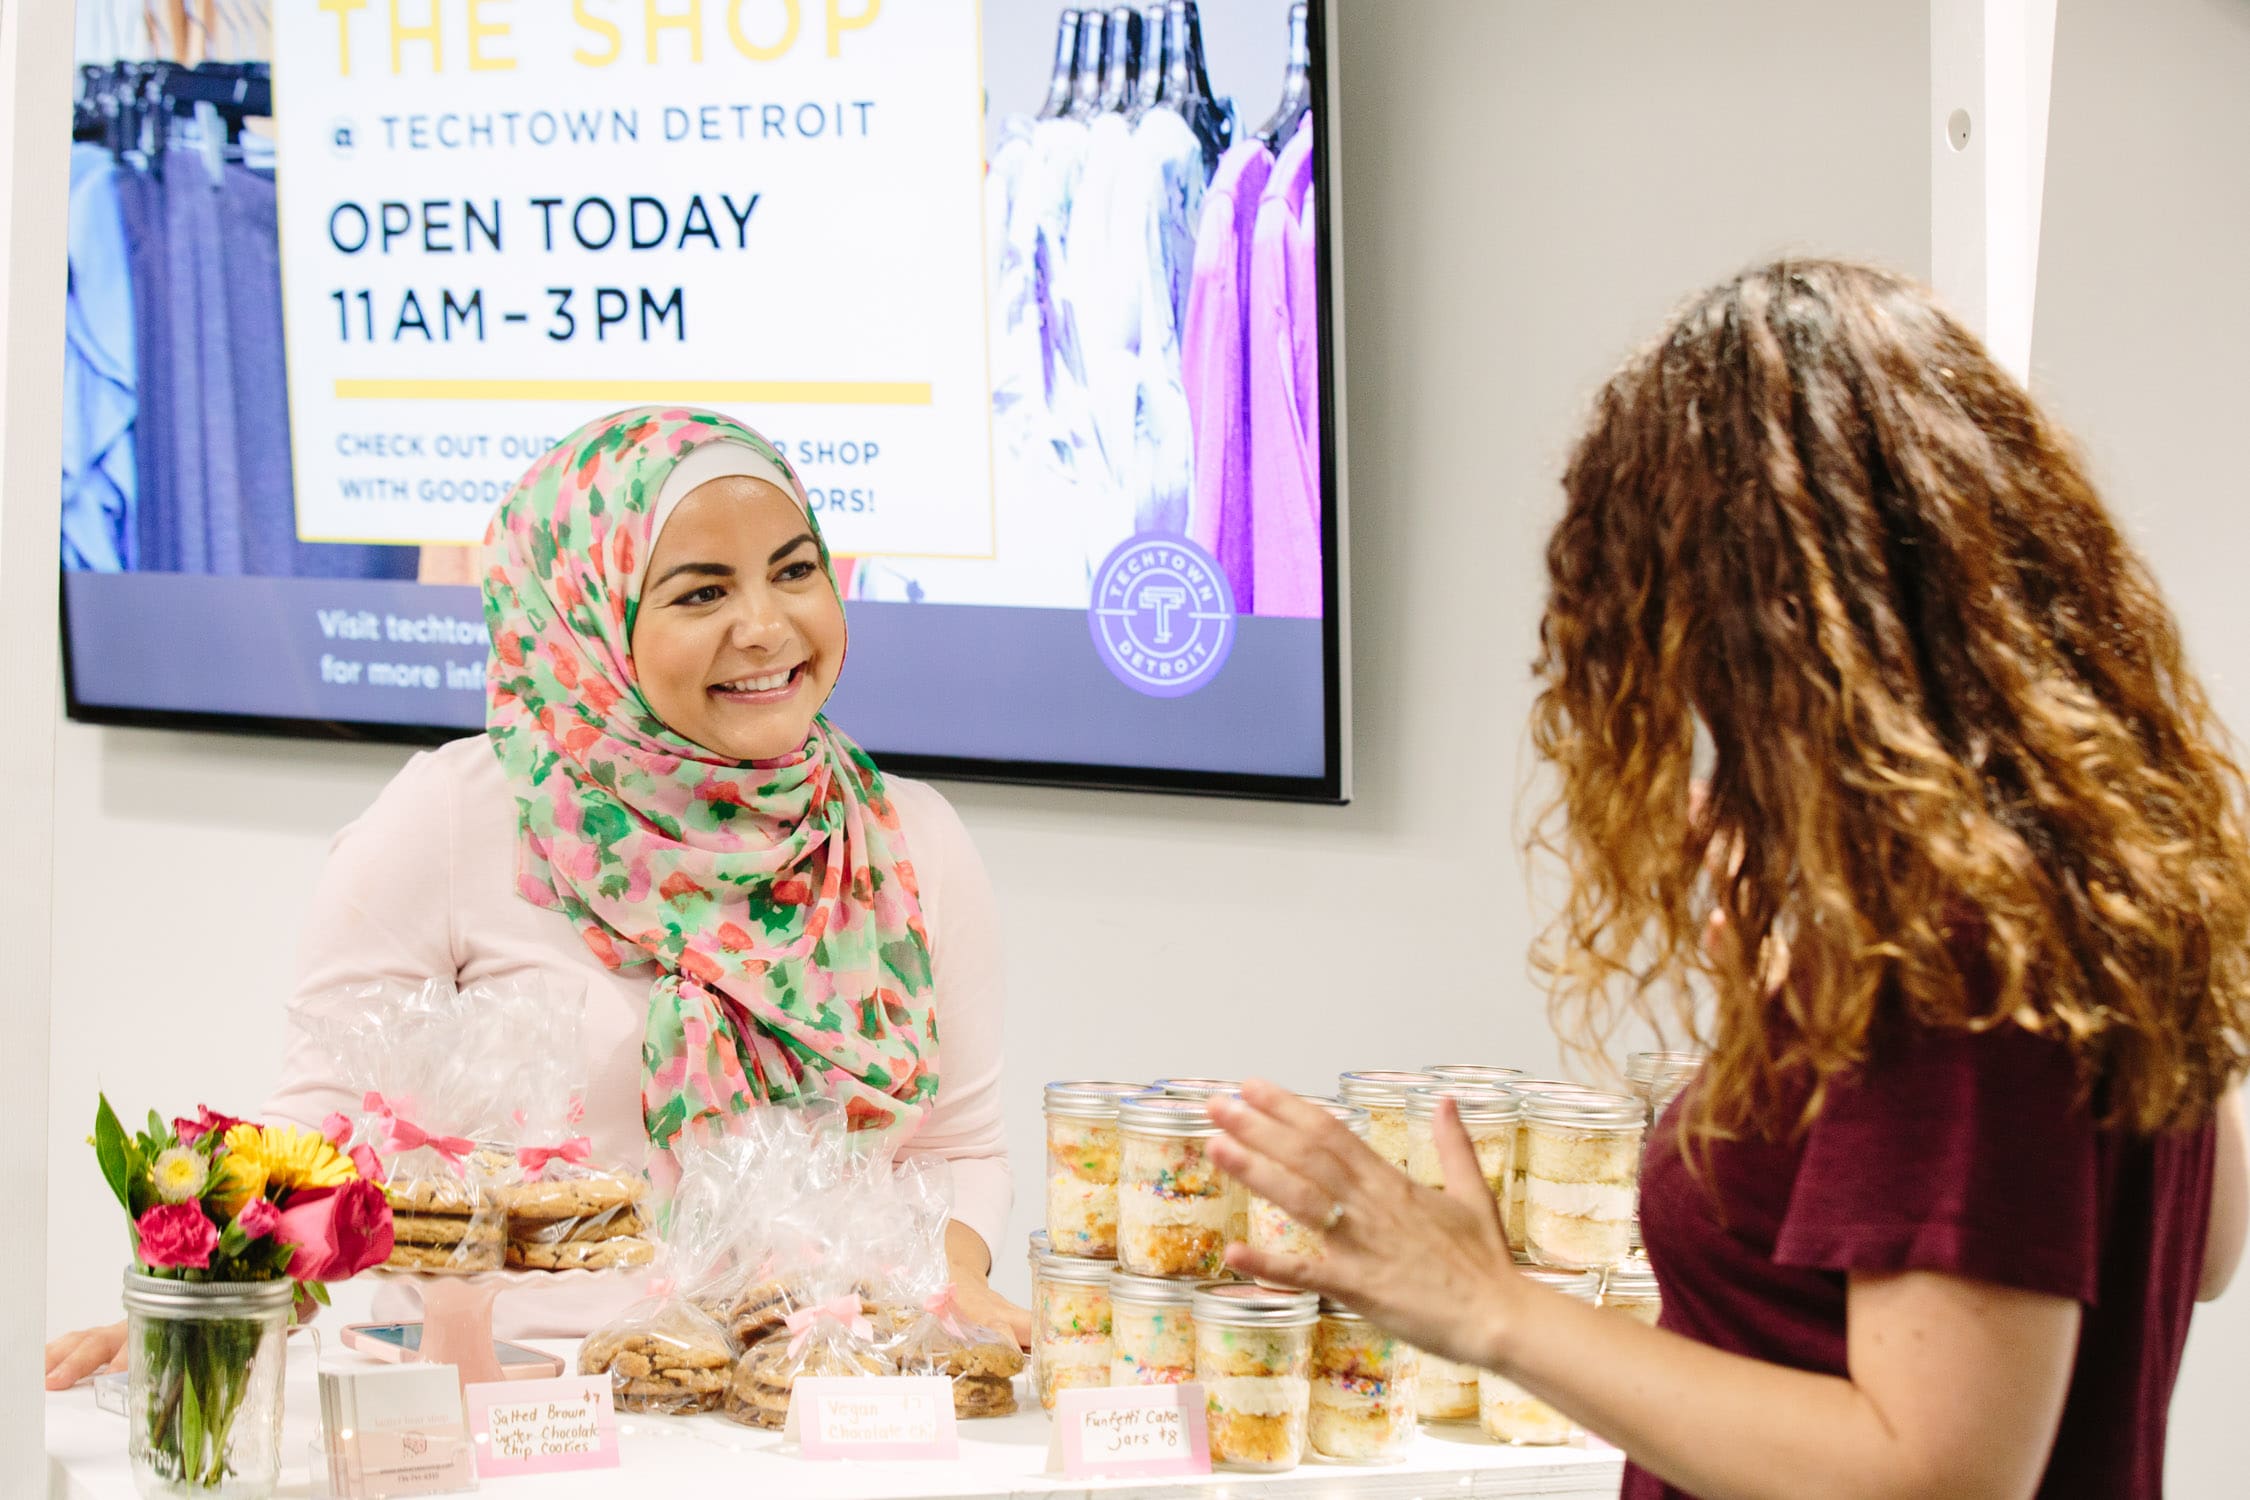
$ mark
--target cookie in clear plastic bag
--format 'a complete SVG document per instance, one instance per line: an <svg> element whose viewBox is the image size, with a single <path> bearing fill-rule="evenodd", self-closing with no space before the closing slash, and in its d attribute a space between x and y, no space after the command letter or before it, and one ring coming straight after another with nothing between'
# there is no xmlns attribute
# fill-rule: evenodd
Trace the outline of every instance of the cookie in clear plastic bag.
<svg viewBox="0 0 2250 1500"><path fill-rule="evenodd" d="M609 1374L617 1410L644 1414L685 1414L719 1409L728 1388L738 1351L723 1329L691 1305L672 1297L655 1297L641 1303L583 1342L579 1352L578 1373L585 1375Z"/></svg>
<svg viewBox="0 0 2250 1500"><path fill-rule="evenodd" d="M791 1313L784 1328L745 1352L734 1366L723 1409L727 1416L746 1425L777 1430L784 1428L796 1381L810 1377L890 1377L902 1372L876 1344L873 1326L857 1296L849 1292Z"/></svg>

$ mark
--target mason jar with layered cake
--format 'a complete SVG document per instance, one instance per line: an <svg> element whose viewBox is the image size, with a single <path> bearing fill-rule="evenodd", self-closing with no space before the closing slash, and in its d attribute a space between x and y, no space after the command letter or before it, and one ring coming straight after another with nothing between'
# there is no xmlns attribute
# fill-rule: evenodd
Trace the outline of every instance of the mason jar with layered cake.
<svg viewBox="0 0 2250 1500"><path fill-rule="evenodd" d="M1252 1194L1248 1201L1248 1242L1255 1249L1312 1260L1319 1260L1326 1250L1320 1229L1297 1221L1273 1202ZM1368 1110L1333 1099L1316 1096L1305 1096L1305 1101L1331 1114L1359 1139L1366 1140L1370 1129Z"/></svg>
<svg viewBox="0 0 2250 1500"><path fill-rule="evenodd" d="M1445 1181L1435 1133L1435 1117L1440 1102L1449 1100L1475 1151L1481 1173L1496 1202L1505 1204L1514 1169L1522 1107L1521 1097L1511 1090L1488 1085L1445 1082L1426 1086L1410 1094L1407 1106L1408 1138L1407 1176L1420 1185L1443 1188Z"/></svg>
<svg viewBox="0 0 2250 1500"><path fill-rule="evenodd" d="M1693 1080L1705 1060L1705 1053L1684 1051L1645 1051L1631 1054L1628 1058L1625 1073L1630 1093L1644 1103L1645 1122L1652 1127L1672 1102Z"/></svg>
<svg viewBox="0 0 2250 1500"><path fill-rule="evenodd" d="M1192 1305L1195 1283L1137 1275L1117 1269L1110 1274L1112 1349L1109 1383L1113 1386L1172 1385L1195 1379L1196 1345Z"/></svg>
<svg viewBox="0 0 2250 1500"><path fill-rule="evenodd" d="M1219 1133L1203 1100L1148 1092L1122 1101L1119 1117L1121 1152L1118 1191L1118 1262L1121 1268L1138 1275L1207 1279L1222 1275L1224 1250L1230 1238L1247 1237L1247 1194L1210 1160L1209 1147Z"/></svg>
<svg viewBox="0 0 2250 1500"><path fill-rule="evenodd" d="M1494 1065L1457 1063L1430 1065L1420 1070L1439 1082L1479 1084L1502 1087L1511 1087L1524 1076L1522 1070Z"/></svg>
<svg viewBox="0 0 2250 1500"><path fill-rule="evenodd" d="M1523 1216L1528 1158L1528 1116L1519 1121L1511 1185L1503 1206L1504 1231L1512 1248L1520 1251L1525 1243ZM1588 1095L1603 1093L1589 1085L1569 1081L1527 1078L1518 1078L1510 1086L1521 1096L1526 1112L1535 1097L1548 1094Z"/></svg>
<svg viewBox="0 0 2250 1500"><path fill-rule="evenodd" d="M1408 1155L1406 1105L1412 1091L1437 1081L1424 1072L1397 1070L1362 1070L1342 1073L1339 1077L1338 1098L1343 1102L1368 1110L1370 1124L1367 1139L1370 1149L1404 1172Z"/></svg>
<svg viewBox="0 0 2250 1500"><path fill-rule="evenodd" d="M1218 1097L1234 1097L1241 1093L1242 1085L1239 1080L1202 1077L1159 1078L1149 1086L1150 1091L1161 1093L1174 1097L1206 1100Z"/></svg>
<svg viewBox="0 0 2250 1500"><path fill-rule="evenodd" d="M1046 1229L1053 1254L1095 1259L1115 1259L1117 1239L1117 1187L1121 1150L1118 1133L1118 1110L1123 1099L1148 1091L1145 1085L1103 1081L1049 1082L1044 1093L1047 1174Z"/></svg>
<svg viewBox="0 0 2250 1500"><path fill-rule="evenodd" d="M1235 1282L1213 1282L1196 1288L1192 1305L1196 1342L1196 1379L1204 1387L1210 1457L1216 1466L1277 1473L1296 1467L1307 1448L1312 1350L1320 1306L1315 1295Z"/></svg>
<svg viewBox="0 0 2250 1500"><path fill-rule="evenodd" d="M1111 1383L1112 1323L1109 1284L1112 1268L1107 1262L1053 1254L1043 1231L1031 1236L1030 1260L1034 1331L1031 1364L1034 1388L1042 1407L1051 1411L1061 1390L1106 1387Z"/></svg>
<svg viewBox="0 0 2250 1500"><path fill-rule="evenodd" d="M1601 1304L1604 1308L1619 1311L1650 1326L1656 1326L1661 1315L1661 1299L1656 1276L1650 1263L1643 1257L1633 1256L1610 1268L1603 1275Z"/></svg>
<svg viewBox="0 0 2250 1500"><path fill-rule="evenodd" d="M1574 1424L1566 1417L1504 1377L1488 1371L1481 1374L1477 1416L1484 1434L1493 1441L1523 1446L1560 1445L1572 1442L1577 1434ZM1523 1275L1589 1304L1599 1301L1601 1279L1593 1272L1560 1271L1527 1266Z"/></svg>
<svg viewBox="0 0 2250 1500"><path fill-rule="evenodd" d="M1524 1110L1525 1177L1524 1244L1533 1260L1544 1267L1574 1270L1601 1269L1622 1261L1629 1252L1636 1211L1636 1192L1645 1117L1641 1101L1622 1095L1549 1093L1531 1098Z"/></svg>
<svg viewBox="0 0 2250 1500"><path fill-rule="evenodd" d="M1341 1305L1322 1299L1311 1359L1308 1441L1313 1452L1336 1461L1376 1464L1403 1459L1416 1433L1418 1414L1416 1387L1419 1356L1414 1348Z"/></svg>

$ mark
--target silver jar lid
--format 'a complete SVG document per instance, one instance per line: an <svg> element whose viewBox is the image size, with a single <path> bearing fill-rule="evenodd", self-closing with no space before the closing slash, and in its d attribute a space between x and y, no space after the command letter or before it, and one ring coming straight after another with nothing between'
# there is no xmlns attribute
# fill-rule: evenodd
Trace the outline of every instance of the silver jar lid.
<svg viewBox="0 0 2250 1500"><path fill-rule="evenodd" d="M1314 1293L1285 1291L1245 1282L1206 1282L1195 1287L1191 1309L1198 1324L1240 1326L1294 1327L1310 1325L1319 1316L1319 1299Z"/></svg>
<svg viewBox="0 0 2250 1500"><path fill-rule="evenodd" d="M1529 1123L1598 1131L1643 1128L1647 1119L1642 1101L1629 1096L1588 1091L1580 1093L1552 1093L1534 1094L1525 1106L1524 1117Z"/></svg>
<svg viewBox="0 0 2250 1500"><path fill-rule="evenodd" d="M1514 1090L1485 1085L1461 1083L1444 1083L1426 1086L1413 1092L1407 1099L1406 1110L1409 1120L1429 1120L1434 1118L1437 1105L1442 1100L1451 1100L1463 1125L1501 1125L1517 1120L1522 1112L1522 1100Z"/></svg>
<svg viewBox="0 0 2250 1500"><path fill-rule="evenodd" d="M1113 1300L1143 1305L1186 1308L1190 1306L1197 1283L1186 1280L1134 1274L1120 1269L1110 1271L1109 1284Z"/></svg>
<svg viewBox="0 0 2250 1500"><path fill-rule="evenodd" d="M1586 1302L1598 1302L1600 1294L1601 1279L1598 1273L1591 1271L1572 1271L1528 1267L1522 1269L1520 1273L1533 1281Z"/></svg>
<svg viewBox="0 0 2250 1500"><path fill-rule="evenodd" d="M286 1279L249 1282L189 1282L128 1269L123 1274L123 1302L128 1311L181 1318L244 1318L284 1313L293 1304L294 1284Z"/></svg>
<svg viewBox="0 0 2250 1500"><path fill-rule="evenodd" d="M1628 1058L1624 1076L1632 1083L1651 1083L1661 1079L1684 1079L1692 1076L1702 1066L1706 1055L1700 1052L1674 1051L1648 1051L1631 1054Z"/></svg>
<svg viewBox="0 0 2250 1500"><path fill-rule="evenodd" d="M1112 1121L1117 1118L1120 1104L1124 1098L1149 1091L1146 1084L1084 1080L1048 1082L1044 1092L1044 1109L1048 1115L1096 1121Z"/></svg>
<svg viewBox="0 0 2250 1500"><path fill-rule="evenodd" d="M1647 1260L1634 1256L1606 1270L1603 1288L1604 1301L1614 1297L1645 1301L1659 1297L1659 1284L1653 1268Z"/></svg>
<svg viewBox="0 0 2250 1500"><path fill-rule="evenodd" d="M1432 1077L1446 1082L1486 1084L1509 1086L1524 1076L1521 1069L1481 1064L1438 1064L1426 1066L1423 1071Z"/></svg>
<svg viewBox="0 0 2250 1500"><path fill-rule="evenodd" d="M1356 1136L1364 1138L1370 1133L1371 1117L1368 1110L1360 1106L1325 1096L1299 1095L1304 1101L1324 1110L1347 1127Z"/></svg>
<svg viewBox="0 0 2250 1500"><path fill-rule="evenodd" d="M1242 1089L1241 1081L1213 1078L1183 1077L1158 1079L1150 1087L1152 1091L1176 1097L1200 1100L1238 1095Z"/></svg>
<svg viewBox="0 0 2250 1500"><path fill-rule="evenodd" d="M1180 1097L1157 1092L1148 1092L1128 1097L1120 1103L1119 1121L1120 1129L1144 1134L1186 1138L1205 1138L1217 1135L1219 1131L1202 1099Z"/></svg>
<svg viewBox="0 0 2250 1500"><path fill-rule="evenodd" d="M1033 1278L1074 1285L1106 1288L1115 1265L1113 1261L1056 1255L1046 1248L1042 1232L1036 1237L1030 1260Z"/></svg>
<svg viewBox="0 0 2250 1500"><path fill-rule="evenodd" d="M1364 1070L1340 1073L1338 1094L1343 1101L1360 1106L1374 1108L1403 1108L1409 1093L1434 1081L1428 1074L1416 1071L1394 1070Z"/></svg>
<svg viewBox="0 0 2250 1500"><path fill-rule="evenodd" d="M1365 1323L1369 1321L1366 1317L1340 1302L1328 1297L1319 1297L1318 1308L1319 1315L1322 1319L1342 1322Z"/></svg>

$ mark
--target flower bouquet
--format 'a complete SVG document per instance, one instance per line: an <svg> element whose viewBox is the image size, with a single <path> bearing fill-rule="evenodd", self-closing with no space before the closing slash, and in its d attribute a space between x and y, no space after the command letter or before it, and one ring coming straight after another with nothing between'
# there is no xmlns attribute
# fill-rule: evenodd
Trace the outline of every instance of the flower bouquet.
<svg viewBox="0 0 2250 1500"><path fill-rule="evenodd" d="M278 1477L282 1340L303 1299L326 1303L325 1285L381 1263L392 1250L391 1217L373 1150L352 1144L350 1122L332 1115L323 1134L288 1125L257 1125L200 1108L197 1116L166 1122L152 1111L144 1131L128 1133L105 1097L100 1100L92 1141L103 1175L129 1218L135 1263L126 1276L131 1402L130 1451L143 1495L268 1495Z"/></svg>

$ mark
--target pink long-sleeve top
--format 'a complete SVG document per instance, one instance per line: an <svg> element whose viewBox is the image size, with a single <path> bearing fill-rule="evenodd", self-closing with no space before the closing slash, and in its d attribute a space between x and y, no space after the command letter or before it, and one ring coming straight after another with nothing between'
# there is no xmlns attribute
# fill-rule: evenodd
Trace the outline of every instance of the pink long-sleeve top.
<svg viewBox="0 0 2250 1500"><path fill-rule="evenodd" d="M360 819L337 834L304 930L293 1008L335 987L378 980L546 981L554 994L584 996L585 1131L599 1160L643 1167L650 1151L641 1116L641 1046L653 969L612 973L596 960L565 917L514 894L518 811L508 782L486 739L478 735L414 757ZM886 780L919 881L934 970L940 1077L939 1099L901 1154L950 1161L954 1217L997 1249L1010 1213L1012 1188L1002 1129L1002 962L991 890L984 867L957 813L934 787L891 775ZM590 1332L643 1293L647 1273L606 1273L522 1284L500 1299L496 1326L505 1337L573 1337ZM352 1112L359 1104L303 1030L292 1025L280 1084L265 1114L316 1128L331 1111ZM412 1295L389 1288L377 1298L377 1317L409 1316Z"/></svg>

